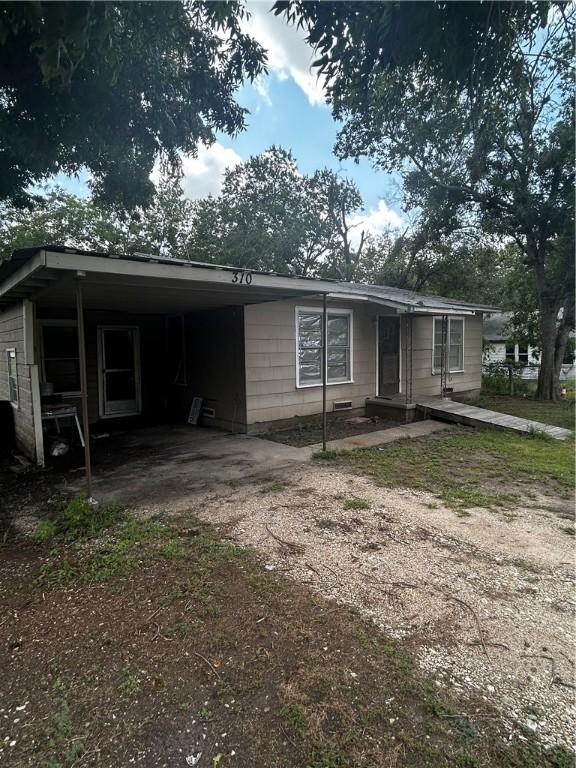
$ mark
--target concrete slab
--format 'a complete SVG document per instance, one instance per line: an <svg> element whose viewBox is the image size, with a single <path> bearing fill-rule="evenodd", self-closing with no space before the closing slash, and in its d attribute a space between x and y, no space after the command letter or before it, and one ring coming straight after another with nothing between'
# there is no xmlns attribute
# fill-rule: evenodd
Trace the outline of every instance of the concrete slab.
<svg viewBox="0 0 576 768"><path fill-rule="evenodd" d="M143 504L182 498L194 491L220 483L233 483L260 475L272 474L278 470L305 462L311 455L311 451L244 435L232 435L209 429L185 425L164 425L156 427L138 429L97 442L94 466L94 496L99 499L120 499L125 503Z"/></svg>
<svg viewBox="0 0 576 768"><path fill-rule="evenodd" d="M328 449L350 449L371 447L392 442L397 440L421 437L447 428L449 425L433 420L425 420L396 427L339 439L326 442ZM312 453L322 450L322 443L306 447Z"/></svg>

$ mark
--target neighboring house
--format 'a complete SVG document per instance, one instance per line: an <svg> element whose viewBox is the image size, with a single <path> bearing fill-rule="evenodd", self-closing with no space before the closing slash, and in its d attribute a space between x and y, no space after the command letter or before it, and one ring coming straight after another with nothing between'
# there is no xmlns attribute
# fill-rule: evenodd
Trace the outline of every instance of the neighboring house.
<svg viewBox="0 0 576 768"><path fill-rule="evenodd" d="M483 333L484 343L483 365L487 366L494 363L510 363L519 368L521 379L538 379L540 363L540 350L526 343L519 343L513 340L511 336L510 322L513 314L507 311L487 314L484 320L484 329ZM562 366L561 379L567 379L574 378L576 370L573 359ZM572 332L571 337L575 337Z"/></svg>
<svg viewBox="0 0 576 768"><path fill-rule="evenodd" d="M121 420L123 424L186 422L194 396L203 398L202 423L238 432L263 432L271 423L323 412L322 322L324 297L327 305L326 402L328 411L364 409L369 398L393 398L406 403L450 393L477 392L481 384L483 313L493 308L418 294L393 288L279 275L142 255L120 256L54 247L20 250L0 266L0 400L12 401L18 448L43 463L43 428L52 427L49 410L68 407L80 414L82 347L79 343L78 318L83 320L89 421L109 427Z"/></svg>

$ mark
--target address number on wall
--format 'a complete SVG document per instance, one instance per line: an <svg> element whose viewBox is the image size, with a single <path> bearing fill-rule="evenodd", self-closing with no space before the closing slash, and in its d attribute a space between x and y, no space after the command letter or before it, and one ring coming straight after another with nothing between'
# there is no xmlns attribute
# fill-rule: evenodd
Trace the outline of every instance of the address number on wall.
<svg viewBox="0 0 576 768"><path fill-rule="evenodd" d="M253 276L251 272L244 272L234 271L232 274L232 278L231 282L233 283L251 285Z"/></svg>

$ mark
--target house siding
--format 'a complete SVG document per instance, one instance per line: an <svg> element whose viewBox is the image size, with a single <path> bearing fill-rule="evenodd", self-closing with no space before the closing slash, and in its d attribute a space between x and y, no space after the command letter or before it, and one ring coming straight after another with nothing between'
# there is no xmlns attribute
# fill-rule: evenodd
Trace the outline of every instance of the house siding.
<svg viewBox="0 0 576 768"><path fill-rule="evenodd" d="M246 419L248 427L267 422L316 414L322 411L322 386L296 388L296 332L295 313L297 305L321 309L322 303L308 299L299 299L246 306L245 312L246 398ZM327 409L331 412L335 401L351 400L353 408L363 408L367 397L375 395L376 379L376 312L355 303L331 300L329 309L351 309L353 313L353 383L332 384L327 387Z"/></svg>
<svg viewBox="0 0 576 768"><path fill-rule="evenodd" d="M413 387L413 397L439 396L441 384L440 375L432 373L433 327L433 316L413 317L412 347L413 351L412 375ZM457 373L447 373L446 388L452 388L454 392L465 392L480 389L482 370L482 317L478 315L464 317L464 371ZM405 342L402 349L405 355ZM404 369L401 375L404 379Z"/></svg>
<svg viewBox="0 0 576 768"><path fill-rule="evenodd" d="M0 400L9 400L8 367L6 351L11 348L16 350L18 382L18 406L13 408L16 443L17 449L32 460L36 460L36 439L34 415L34 400L37 396L34 392L35 374L35 367L30 359L31 350L27 342L27 336L30 326L30 321L25 303L21 302L0 313Z"/></svg>

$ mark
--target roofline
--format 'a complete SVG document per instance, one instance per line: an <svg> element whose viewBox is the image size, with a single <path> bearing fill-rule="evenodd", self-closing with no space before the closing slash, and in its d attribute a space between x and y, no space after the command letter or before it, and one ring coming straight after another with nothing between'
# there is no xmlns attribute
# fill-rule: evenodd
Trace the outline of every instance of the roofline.
<svg viewBox="0 0 576 768"><path fill-rule="evenodd" d="M212 264L137 253L124 255L51 245L14 251L10 260L0 265L0 302L6 303L9 294L12 299L24 298L32 292L23 284L34 275L34 281L50 280L48 269L53 273L61 270L124 275L136 275L153 278L176 278L208 283L236 282L233 275L250 274L253 282L255 277L261 278L258 287L276 290L302 291L302 295L327 294L351 301L366 300L412 314L469 314L498 311L498 308L478 305L414 293L414 298L386 297L377 290L371 291L372 286L365 284L350 284L351 289L347 290L347 283L337 280L268 272L233 266ZM441 306L426 303L427 298L436 302L442 302ZM373 286L376 290L387 286ZM177 274L173 268L180 268ZM7 277L2 281L3 272Z"/></svg>

